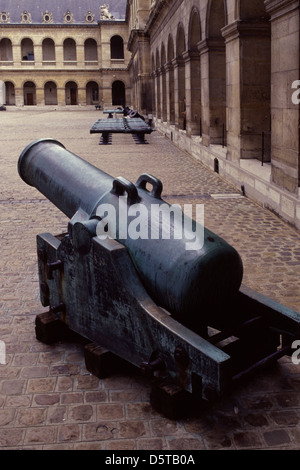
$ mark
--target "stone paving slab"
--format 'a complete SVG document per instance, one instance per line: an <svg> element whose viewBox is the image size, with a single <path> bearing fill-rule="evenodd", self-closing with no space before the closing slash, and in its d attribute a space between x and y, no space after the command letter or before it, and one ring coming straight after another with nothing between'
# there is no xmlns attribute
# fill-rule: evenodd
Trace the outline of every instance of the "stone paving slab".
<svg viewBox="0 0 300 470"><path fill-rule="evenodd" d="M112 377L100 380L91 375L85 368L82 344L74 341L49 346L36 341L34 327L35 316L43 311L39 299L35 238L38 233L47 232L57 234L65 231L68 220L63 214L33 188L26 185L17 175L17 161L22 150L35 139L50 137L58 140L70 150L113 176L122 176L134 182L142 172L150 173L163 180L163 197L172 204L205 203L205 225L237 248L242 257L244 265L244 284L300 312L300 234L275 216L244 197L238 197L239 191L176 147L160 133L155 132L146 137L148 144L139 146L130 135L113 135L112 145L99 145L99 136L89 134L90 126L103 114L92 110L78 110L70 111L37 109L1 112L0 149L1 268L0 279L0 340L5 342L7 350L7 365L0 365L0 449L140 450L255 449L298 449L300 444L300 366L295 365L286 357L240 386L221 402L199 410L186 419L172 421L155 412L149 405L150 383L137 372L121 372Z"/></svg>

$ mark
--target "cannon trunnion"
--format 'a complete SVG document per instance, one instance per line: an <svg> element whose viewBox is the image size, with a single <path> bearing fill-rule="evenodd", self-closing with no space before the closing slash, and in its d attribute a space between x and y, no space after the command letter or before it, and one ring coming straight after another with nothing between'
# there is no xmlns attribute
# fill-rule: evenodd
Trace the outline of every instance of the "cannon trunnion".
<svg viewBox="0 0 300 470"><path fill-rule="evenodd" d="M99 207L115 207L118 221L123 209L139 203L149 208L154 203L166 204L161 198L162 186L160 181L149 175L142 175L134 185L123 178L113 178L65 149L60 143L47 138L32 143L20 154L18 170L23 180L38 189L70 218L67 232L58 236L47 233L37 235L37 249L41 304L50 310L36 317L36 334L38 339L45 342L54 342L71 330L91 342L85 346L86 367L100 378L111 372L115 359L119 358L139 368L144 373L153 378L152 406L169 417L177 417L183 409L182 400L189 393L197 400L214 400L228 392L237 381L269 362L291 352L292 341L299 338L300 315L242 285L242 262L236 250L216 235L204 228L202 244L197 250L186 250L186 243L192 233L181 232L188 238L176 239L134 239L123 237L121 227L117 224L115 237L100 237L97 228L104 215L100 216ZM120 206L119 199L125 196L126 206ZM141 223L150 224L147 216ZM195 221L190 226L195 233Z"/></svg>

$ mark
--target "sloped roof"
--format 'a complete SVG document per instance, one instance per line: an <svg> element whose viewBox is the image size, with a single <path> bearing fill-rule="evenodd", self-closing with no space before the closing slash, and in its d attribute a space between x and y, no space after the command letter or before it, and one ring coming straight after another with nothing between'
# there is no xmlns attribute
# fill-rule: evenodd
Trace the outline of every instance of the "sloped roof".
<svg viewBox="0 0 300 470"><path fill-rule="evenodd" d="M43 16L47 11L51 16L51 23L56 24L66 24L65 15L68 11L72 16L72 24L96 24L100 19L100 6L107 4L109 7L109 11L114 17L114 19L119 20L125 19L126 9L126 4L127 0L0 0L0 14L5 14L0 22L0 28L2 23L21 24L21 18L25 11L31 15L31 22L34 24L44 24ZM95 17L94 21L87 21L86 17L89 12Z"/></svg>

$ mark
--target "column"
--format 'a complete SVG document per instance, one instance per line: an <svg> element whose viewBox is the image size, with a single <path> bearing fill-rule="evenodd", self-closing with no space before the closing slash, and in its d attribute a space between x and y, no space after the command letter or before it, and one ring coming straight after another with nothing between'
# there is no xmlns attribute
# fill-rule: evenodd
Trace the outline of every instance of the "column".
<svg viewBox="0 0 300 470"><path fill-rule="evenodd" d="M292 1L284 0L280 2L273 0L266 0L265 4L267 11L271 16L272 43L271 70L271 79L272 93L271 98L272 140L271 144L272 166L272 180L276 185L293 193L298 193L300 168L299 153L299 104L291 100L295 91L292 87L294 82L300 79L299 72L299 1Z"/></svg>
<svg viewBox="0 0 300 470"><path fill-rule="evenodd" d="M171 121L170 116L170 72L171 66L169 63L164 66L165 75L166 79L166 119L168 124L170 124Z"/></svg>
<svg viewBox="0 0 300 470"><path fill-rule="evenodd" d="M161 107L162 105L161 115L162 121L165 122L167 121L167 98L166 93L167 95L166 84L166 74L165 69L163 66L161 69Z"/></svg>
<svg viewBox="0 0 300 470"><path fill-rule="evenodd" d="M56 63L56 67L59 68L63 68L64 64L64 49L63 44L56 44L55 49Z"/></svg>
<svg viewBox="0 0 300 470"><path fill-rule="evenodd" d="M188 136L195 135L200 135L201 104L201 90L200 67L200 59L198 51L189 50L183 54L185 62L185 83L186 105L186 130Z"/></svg>
<svg viewBox="0 0 300 470"><path fill-rule="evenodd" d="M57 86L57 98L58 106L65 106L66 104L66 97L65 88Z"/></svg>
<svg viewBox="0 0 300 470"><path fill-rule="evenodd" d="M21 46L19 42L16 44L12 44L12 49L13 59L14 67L22 65L21 64Z"/></svg>
<svg viewBox="0 0 300 470"><path fill-rule="evenodd" d="M202 141L203 145L208 146L211 144L223 144L223 125L226 129L226 72L225 49L225 43L219 39L202 40L198 45L198 49L200 53L201 69L201 91L202 113Z"/></svg>
<svg viewBox="0 0 300 470"><path fill-rule="evenodd" d="M175 122L175 129L183 129L183 115L184 109L185 87L185 73L184 60L180 57L173 59L172 63L174 70L174 100Z"/></svg>
<svg viewBox="0 0 300 470"><path fill-rule="evenodd" d="M78 66L82 69L86 68L85 67L84 47L84 45L82 44L77 44L76 48L76 52L77 66Z"/></svg>
<svg viewBox="0 0 300 470"><path fill-rule="evenodd" d="M227 103L228 119L227 123L228 131L227 135L228 153L227 158L236 161L240 159L261 159L262 153L262 135L264 135L266 149L270 149L270 79L271 75L270 64L271 55L270 44L270 25L267 19L247 21L237 21L223 29L223 35L226 40L227 93ZM265 152L265 160L270 158L270 152Z"/></svg>
<svg viewBox="0 0 300 470"><path fill-rule="evenodd" d="M34 47L34 62L36 67L42 67L42 45L40 44L35 44Z"/></svg>
<svg viewBox="0 0 300 470"><path fill-rule="evenodd" d="M156 91L156 116L159 120L161 117L161 73L160 69L157 69L155 73Z"/></svg>

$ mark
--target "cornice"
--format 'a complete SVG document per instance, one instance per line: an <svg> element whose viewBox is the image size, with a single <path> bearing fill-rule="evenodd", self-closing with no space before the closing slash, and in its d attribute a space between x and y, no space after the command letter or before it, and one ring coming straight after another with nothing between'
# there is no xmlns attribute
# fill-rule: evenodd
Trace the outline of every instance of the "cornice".
<svg viewBox="0 0 300 470"><path fill-rule="evenodd" d="M299 4L300 4L299 0L265 0L264 4L265 4L266 11L271 15L271 21L280 17L286 14L296 10L299 9Z"/></svg>
<svg viewBox="0 0 300 470"><path fill-rule="evenodd" d="M222 34L226 41L226 43L239 37L255 37L270 36L270 22L264 19L262 20L255 20L251 21L247 20L238 20L222 28Z"/></svg>

